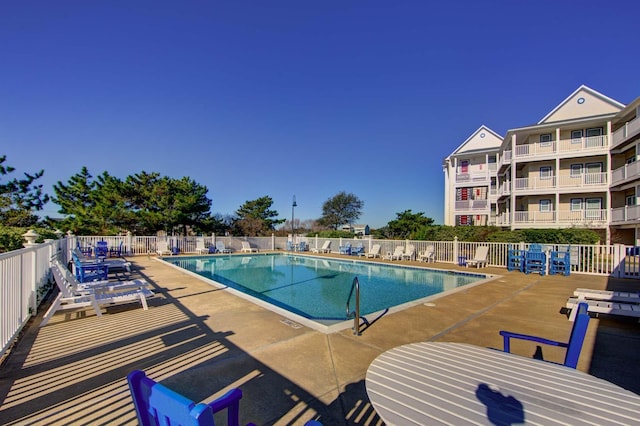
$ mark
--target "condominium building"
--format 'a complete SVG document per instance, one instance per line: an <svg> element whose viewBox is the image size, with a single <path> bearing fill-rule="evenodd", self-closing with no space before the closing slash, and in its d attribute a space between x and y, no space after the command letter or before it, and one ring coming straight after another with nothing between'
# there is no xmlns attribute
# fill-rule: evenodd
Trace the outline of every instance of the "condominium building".
<svg viewBox="0 0 640 426"><path fill-rule="evenodd" d="M446 225L496 225L507 229L576 227L598 230L607 242L637 243L640 209L636 195L640 190L640 162L635 162L640 152L640 98L627 106L585 86L581 86L534 125L510 129L504 137L483 126L444 160L445 184L445 211L444 220Z"/></svg>

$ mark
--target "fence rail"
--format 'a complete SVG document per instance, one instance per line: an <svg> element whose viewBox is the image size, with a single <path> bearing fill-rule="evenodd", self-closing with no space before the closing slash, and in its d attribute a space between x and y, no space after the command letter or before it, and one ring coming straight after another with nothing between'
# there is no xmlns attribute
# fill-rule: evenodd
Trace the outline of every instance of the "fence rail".
<svg viewBox="0 0 640 426"><path fill-rule="evenodd" d="M106 241L109 247L122 247L123 256L155 255L158 236L122 236L71 236L0 255L0 332L1 358L5 354L22 329L36 312L50 289L50 260L55 255L61 256L66 263L70 257L70 250L76 246L93 247L99 241ZM416 255L430 246L434 246L435 260L442 263L457 263L464 258L471 259L479 246L489 246L488 266L506 268L509 247L513 244L493 242L434 241L390 240L303 237L296 236L294 243L305 242L309 250L321 248L326 241L331 241L330 251L339 254L339 248L349 243L354 247L362 242L367 253L378 243L382 255L393 252L398 245L405 248L410 245L414 246ZM637 279L640 275L640 248L621 245L571 245L571 273L601 275ZM169 244L182 254L195 254L199 238L208 248L220 241L237 253L241 250L243 241L262 251L286 251L290 240L286 237L235 237L210 235L203 237L168 237ZM564 246L546 245L545 250L561 250ZM528 245L520 242L518 248L526 250Z"/></svg>

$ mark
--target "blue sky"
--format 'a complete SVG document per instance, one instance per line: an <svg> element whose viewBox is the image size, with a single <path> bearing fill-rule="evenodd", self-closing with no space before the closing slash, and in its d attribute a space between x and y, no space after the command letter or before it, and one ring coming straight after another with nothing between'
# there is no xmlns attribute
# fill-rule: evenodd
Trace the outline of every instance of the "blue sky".
<svg viewBox="0 0 640 426"><path fill-rule="evenodd" d="M360 222L379 228L408 208L443 223L443 185L442 160L483 123L502 135L509 129L535 123L582 84L625 104L640 96L637 20L640 4L635 1L460 1L454 2L350 0L119 1L60 1L1 2L0 7L0 152L19 173L46 170L41 182L50 195L57 180L65 182L85 165L95 177L104 171L120 178L145 170L177 178L188 176L208 187L214 213L231 214L246 201L269 195L281 217L290 220L292 196L297 196L296 219L315 219L321 216L323 202L341 191L353 193L365 202ZM56 216L57 207L49 204L44 214Z"/></svg>

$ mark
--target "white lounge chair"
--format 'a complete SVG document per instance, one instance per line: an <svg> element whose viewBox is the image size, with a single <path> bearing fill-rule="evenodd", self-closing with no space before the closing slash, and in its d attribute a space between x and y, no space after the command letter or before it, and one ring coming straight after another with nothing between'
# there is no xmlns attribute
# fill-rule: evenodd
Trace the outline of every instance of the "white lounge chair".
<svg viewBox="0 0 640 426"><path fill-rule="evenodd" d="M332 250L330 248L331 244L331 240L325 240L321 248L313 248L311 251L315 253L328 253Z"/></svg>
<svg viewBox="0 0 640 426"><path fill-rule="evenodd" d="M419 253L418 257L418 261L423 262L435 262L435 249L433 245L428 245L425 250Z"/></svg>
<svg viewBox="0 0 640 426"><path fill-rule="evenodd" d="M166 240L160 240L156 242L156 252L159 256L168 255L172 255L172 252Z"/></svg>
<svg viewBox="0 0 640 426"><path fill-rule="evenodd" d="M248 241L242 241L242 245L241 252L246 252L250 253L254 252L258 252L258 249L253 247L252 248Z"/></svg>
<svg viewBox="0 0 640 426"><path fill-rule="evenodd" d="M402 246L396 246L395 249L393 253L389 252L383 257L383 259L392 261L395 260L401 260L403 255L404 255L404 247Z"/></svg>
<svg viewBox="0 0 640 426"><path fill-rule="evenodd" d="M581 288L579 288L574 291L574 296L585 299L601 300L619 302L640 304L640 292L632 292L614 291L600 290Z"/></svg>
<svg viewBox="0 0 640 426"><path fill-rule="evenodd" d="M410 261L414 259L415 257L415 246L413 245L408 245L406 249L402 255L402 260L406 260Z"/></svg>
<svg viewBox="0 0 640 426"><path fill-rule="evenodd" d="M217 242L216 240L216 251L220 253L232 253L232 249L226 247L223 241L218 240Z"/></svg>
<svg viewBox="0 0 640 426"><path fill-rule="evenodd" d="M205 246L205 242L203 237L198 237L196 241L196 247L195 251L200 254L207 254L209 253L209 249Z"/></svg>
<svg viewBox="0 0 640 426"><path fill-rule="evenodd" d="M480 246L476 248L476 252L474 258L466 261L466 267L469 267L471 265L475 265L478 269L482 266L487 266L487 260L489 248L488 246Z"/></svg>
<svg viewBox="0 0 640 426"><path fill-rule="evenodd" d="M576 308L580 302L588 303L588 312L601 313L607 314L640 318L640 304L634 303L626 303L604 300L585 299L577 297L570 297L566 303L566 308L571 309L569 320L573 321L575 317Z"/></svg>
<svg viewBox="0 0 640 426"><path fill-rule="evenodd" d="M143 280L136 280L128 282L94 282L84 285L82 289L78 288L78 283L72 275L60 264L56 262L52 265L51 271L59 291L55 299L43 317L40 327L44 327L58 310L75 310L92 307L98 317L102 315L100 306L135 302L140 301L144 310L148 309L146 299L154 296L154 293L147 289L147 282Z"/></svg>
<svg viewBox="0 0 640 426"><path fill-rule="evenodd" d="M374 244L371 249L368 253L365 253L365 257L370 258L375 258L380 257L380 251L381 247L380 244Z"/></svg>

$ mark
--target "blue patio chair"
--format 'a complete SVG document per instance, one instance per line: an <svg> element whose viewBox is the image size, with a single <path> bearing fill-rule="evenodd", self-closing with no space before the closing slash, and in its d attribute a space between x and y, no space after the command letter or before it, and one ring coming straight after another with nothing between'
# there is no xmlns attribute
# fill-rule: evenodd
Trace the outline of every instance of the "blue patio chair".
<svg viewBox="0 0 640 426"><path fill-rule="evenodd" d="M546 271L547 261L546 257L546 253L539 251L532 251L530 250L525 253L524 266L524 271L527 275L532 272L536 273L540 273L540 275L545 275Z"/></svg>
<svg viewBox="0 0 640 426"><path fill-rule="evenodd" d="M350 255L351 251L351 243L349 242L344 245L340 246L339 247L339 254L343 254Z"/></svg>
<svg viewBox="0 0 640 426"><path fill-rule="evenodd" d="M562 274L566 276L570 275L571 266L570 257L570 249L568 246L566 251L550 251L549 268L549 275Z"/></svg>
<svg viewBox="0 0 640 426"><path fill-rule="evenodd" d="M108 243L105 241L99 241L96 243L95 250L95 257L98 258L105 258L107 257L109 252Z"/></svg>
<svg viewBox="0 0 640 426"><path fill-rule="evenodd" d="M239 405L242 394L240 389L232 389L219 398L209 403L196 403L182 395L148 378L144 372L139 370L134 370L127 377L128 382L139 424L143 426L170 425L193 426L199 425L208 426L215 426L214 419L215 413L227 410L227 425L232 426L239 426ZM323 426L320 422L314 420L306 421L305 426ZM255 426L252 422L246 426Z"/></svg>
<svg viewBox="0 0 640 426"><path fill-rule="evenodd" d="M510 331L500 331L499 333L504 339L504 352L510 352L510 338L532 341L552 346L567 348L565 359L563 365L572 368L576 368L584 341L590 318L587 311L588 307L587 303L579 303L578 310L568 342L560 342L540 337L509 332Z"/></svg>
<svg viewBox="0 0 640 426"><path fill-rule="evenodd" d="M144 372L139 370L134 370L127 377L139 424L143 426L168 425L204 425L211 426L215 425L213 414L223 410L227 410L227 422L229 426L239 426L239 402L242 397L242 392L238 389L232 389L221 397L209 403L201 403L197 404L180 394L148 378Z"/></svg>
<svg viewBox="0 0 640 426"><path fill-rule="evenodd" d="M123 247L123 242L119 242L121 243L116 247L111 247L109 250L109 257L122 257Z"/></svg>
<svg viewBox="0 0 640 426"><path fill-rule="evenodd" d="M299 252L303 252L307 250L307 246L305 242L303 241L301 241L298 245L297 249Z"/></svg>
<svg viewBox="0 0 640 426"><path fill-rule="evenodd" d="M523 272L524 270L524 265L525 251L517 248L512 248L510 245L508 248L508 252L507 269L510 271L517 270Z"/></svg>
<svg viewBox="0 0 640 426"><path fill-rule="evenodd" d="M356 247L352 248L350 254L353 255L359 255L364 254L365 249L363 243L359 243Z"/></svg>

